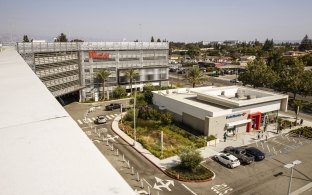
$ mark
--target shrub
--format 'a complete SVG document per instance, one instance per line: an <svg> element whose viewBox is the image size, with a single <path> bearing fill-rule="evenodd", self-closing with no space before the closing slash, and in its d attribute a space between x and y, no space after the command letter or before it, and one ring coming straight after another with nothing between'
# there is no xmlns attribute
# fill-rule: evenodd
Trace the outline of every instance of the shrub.
<svg viewBox="0 0 312 195"><path fill-rule="evenodd" d="M180 166L184 168L193 172L198 166L203 159L199 151L195 150L195 148L191 147L187 147L186 149L185 147L179 155L179 157L181 161Z"/></svg>
<svg viewBox="0 0 312 195"><path fill-rule="evenodd" d="M127 93L125 88L120 86L117 86L113 91L113 96L118 99L118 98L122 98L127 96Z"/></svg>
<svg viewBox="0 0 312 195"><path fill-rule="evenodd" d="M207 138L207 141L211 141L216 139L217 138L213 135L209 135Z"/></svg>
<svg viewBox="0 0 312 195"><path fill-rule="evenodd" d="M160 118L163 125L167 125L171 124L173 116L172 113L167 112L165 113L160 114Z"/></svg>

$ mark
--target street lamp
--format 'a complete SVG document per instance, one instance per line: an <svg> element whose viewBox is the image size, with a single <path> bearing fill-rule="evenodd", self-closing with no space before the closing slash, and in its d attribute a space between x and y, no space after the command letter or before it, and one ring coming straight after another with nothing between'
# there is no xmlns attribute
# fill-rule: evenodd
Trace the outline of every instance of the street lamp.
<svg viewBox="0 0 312 195"><path fill-rule="evenodd" d="M293 161L292 163L284 165L284 167L289 169L290 167L291 169L291 173L289 183L288 191L288 195L290 195L291 186L293 171L293 167L294 169L295 165L297 165L301 164L301 161L297 160Z"/></svg>
<svg viewBox="0 0 312 195"><path fill-rule="evenodd" d="M134 100L134 112L133 110L134 116L134 120L133 118L134 124L134 145L133 143L134 147L136 143L136 138L137 140L136 135L136 116L135 112L136 108L136 80L134 79L133 78L134 82L135 89Z"/></svg>

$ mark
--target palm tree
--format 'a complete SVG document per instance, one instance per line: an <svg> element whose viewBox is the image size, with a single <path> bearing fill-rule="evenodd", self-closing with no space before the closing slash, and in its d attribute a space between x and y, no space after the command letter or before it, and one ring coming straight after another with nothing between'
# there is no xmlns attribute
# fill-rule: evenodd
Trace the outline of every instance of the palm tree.
<svg viewBox="0 0 312 195"><path fill-rule="evenodd" d="M137 69L134 69L132 68L128 70L125 72L126 77L129 78L130 82L131 96L132 94L132 83L134 78L140 75L139 74L139 73Z"/></svg>
<svg viewBox="0 0 312 195"><path fill-rule="evenodd" d="M194 67L190 69L186 75L186 79L191 83L193 88L194 88L196 84L198 84L202 83L202 82L207 80L207 79L204 74L199 68L198 66L192 66Z"/></svg>
<svg viewBox="0 0 312 195"><path fill-rule="evenodd" d="M102 81L103 85L103 90L102 95L104 101L105 99L105 90L104 92L105 88L105 83L107 79L111 74L111 73L110 71L106 69L102 69L102 70L96 73L96 77L100 80Z"/></svg>

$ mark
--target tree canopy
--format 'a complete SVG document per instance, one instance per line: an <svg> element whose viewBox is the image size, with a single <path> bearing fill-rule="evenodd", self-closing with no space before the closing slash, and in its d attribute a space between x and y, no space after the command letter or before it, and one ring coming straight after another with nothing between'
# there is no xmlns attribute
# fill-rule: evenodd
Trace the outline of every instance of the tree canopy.
<svg viewBox="0 0 312 195"><path fill-rule="evenodd" d="M61 33L55 40L55 42L68 42L68 40L65 34L63 33Z"/></svg>
<svg viewBox="0 0 312 195"><path fill-rule="evenodd" d="M302 40L298 48L300 51L311 50L312 50L312 40L310 39L309 38L306 34L305 36Z"/></svg>
<svg viewBox="0 0 312 195"><path fill-rule="evenodd" d="M25 35L23 37L23 42L30 42L28 37L29 36Z"/></svg>

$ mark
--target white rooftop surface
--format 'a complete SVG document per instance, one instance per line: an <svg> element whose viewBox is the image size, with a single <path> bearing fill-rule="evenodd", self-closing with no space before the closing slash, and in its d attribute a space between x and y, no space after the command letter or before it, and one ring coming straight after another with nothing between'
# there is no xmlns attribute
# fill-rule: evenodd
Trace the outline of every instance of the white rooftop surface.
<svg viewBox="0 0 312 195"><path fill-rule="evenodd" d="M270 102L274 101L288 98L288 96L286 95L282 95L261 90L253 89L245 87L237 86L226 86L224 87L202 87L191 89L190 91L199 94L197 95L202 97L200 98L208 102L213 102L217 104L233 108L236 107L240 107L244 106L257 104L266 102ZM236 98L234 94L239 93L243 96L240 98ZM247 97L248 95L254 97L250 99L247 98ZM224 93L224 95L221 94Z"/></svg>
<svg viewBox="0 0 312 195"><path fill-rule="evenodd" d="M203 102L196 99L197 95L197 94L190 91L190 89L186 88L181 88L177 89L173 89L169 90L169 94L166 94L166 90L161 91L160 93L169 98L171 98L177 101L183 102L202 109L205 110L212 112L217 112L226 110L229 109L221 106L220 106L208 104ZM155 93L159 93L159 91L152 91Z"/></svg>
<svg viewBox="0 0 312 195"><path fill-rule="evenodd" d="M57 195L62 194L67 195L71 194L75 195L98 194L135 194L131 188L83 132L67 112L63 109L22 58L13 48L2 48L2 52L0 52L0 93L1 97L0 106L0 195L13 195L17 194L30 195Z"/></svg>

